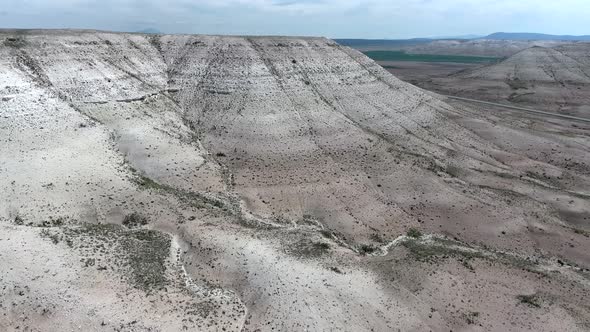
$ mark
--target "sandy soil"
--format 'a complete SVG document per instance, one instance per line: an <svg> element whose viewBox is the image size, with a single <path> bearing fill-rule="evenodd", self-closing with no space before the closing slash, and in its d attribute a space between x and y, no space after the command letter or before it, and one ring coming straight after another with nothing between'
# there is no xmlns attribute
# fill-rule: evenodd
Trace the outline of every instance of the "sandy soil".
<svg viewBox="0 0 590 332"><path fill-rule="evenodd" d="M51 330L174 331L186 329L203 331L408 330L588 330L590 310L584 300L589 290L588 222L590 193L588 127L476 112L471 106L447 103L439 96L403 82L360 53L322 38L254 37L118 34L86 31L5 31L0 36L0 224L3 229L0 239L0 329L38 331Z"/></svg>

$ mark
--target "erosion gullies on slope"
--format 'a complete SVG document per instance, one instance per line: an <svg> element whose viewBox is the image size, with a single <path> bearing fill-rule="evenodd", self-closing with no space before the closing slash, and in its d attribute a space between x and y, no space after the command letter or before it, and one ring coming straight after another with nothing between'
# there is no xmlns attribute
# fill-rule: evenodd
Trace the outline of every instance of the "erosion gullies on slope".
<svg viewBox="0 0 590 332"><path fill-rule="evenodd" d="M471 241L509 220L523 228L538 224L537 217L529 218L524 211L532 206L544 210L543 203L524 202L525 207L506 207L496 191L483 191L463 181L494 187L498 180L481 174L511 174L516 178L542 165L532 162L518 172L490 157L500 153L438 112L449 107L445 104L394 78L361 54L319 39L308 41L274 38L244 40L239 38L208 40L193 37L185 42L182 54L203 52L200 48L212 47L205 64L200 56L175 69L179 76L171 78L181 86L198 80L203 85L180 90L179 97L187 118L201 134L205 146L227 166L234 176L236 191L243 196L251 209L265 216L297 220L306 214L317 216L328 229L337 230L354 241L365 241L374 233L394 236L402 231L404 221L410 225L418 219L438 232L442 229L467 238L471 232L477 233ZM504 220L493 226L483 226L475 220ZM552 225L557 221L549 214L540 218ZM207 111L213 105L223 105L222 111ZM229 94L210 93L223 90L233 86ZM559 177L561 171L553 169L550 174ZM463 230L465 222L471 229ZM235 66L235 61L247 67Z"/></svg>
<svg viewBox="0 0 590 332"><path fill-rule="evenodd" d="M393 237L419 222L433 231L445 231L472 241L485 237L505 220L520 220L522 229L539 222L518 208L509 207L492 192L470 186L469 182L489 186L489 181L480 174L512 174L513 179L529 170L516 171L490 157L495 149L444 116L440 111L449 107L418 89L396 79L361 54L324 39L215 37L203 36L150 36L97 33L63 37L49 42L36 35L11 50L28 59L25 70L63 97L84 114L98 120L111 130L120 150L132 166L156 181L191 191L220 191L229 183L251 211L266 218L300 220L303 215L313 215L329 229L337 231L353 242L367 241L375 234ZM478 223L479 218L496 222L485 227ZM542 219L551 224L557 223L549 216ZM470 223L470 228L462 232L463 223Z"/></svg>
<svg viewBox="0 0 590 332"><path fill-rule="evenodd" d="M458 73L454 78L464 80L463 84L467 86L462 93L471 93L472 97L482 93L489 100L492 96L539 109L569 113L582 117L588 117L588 105L590 101L587 91L590 84L590 72L587 54L590 49L590 43L576 43L560 45L553 47L532 47L519 52L499 63ZM480 88L485 86L487 91Z"/></svg>
<svg viewBox="0 0 590 332"><path fill-rule="evenodd" d="M208 289L233 292L248 309L238 306L204 317L200 328L215 330L214 317L226 317L228 326L253 330L264 327L294 330L338 328L345 330L389 330L395 326L424 329L436 326L457 328L467 323L456 321L463 313L441 312L430 322L428 296L415 294L391 280L380 280L389 272L364 261L369 253L413 227L505 250L571 257L577 262L586 262L583 233L574 234L566 221L555 216L553 208L531 193L528 159L503 152L445 116L450 107L434 97L395 78L361 54L322 38L183 36L149 36L124 34L63 32L47 36L42 33L24 34L0 48L2 53L0 87L3 99L1 134L11 143L2 145L0 185L8 191L2 221L23 220L20 230L52 217L66 216L67 223L120 223L134 211L147 216L148 226L177 236L181 257L177 272L187 271L193 282ZM560 193L575 202L578 214L588 210L582 198ZM567 248L558 243L563 235L572 236ZM489 290L509 293L515 291L510 285ZM506 188L521 194L506 198ZM435 292L436 283L419 286ZM561 169L555 168L548 174L560 177ZM561 308L550 308L556 316Z"/></svg>
<svg viewBox="0 0 590 332"><path fill-rule="evenodd" d="M204 144L215 154L219 154L233 172L237 187L248 198L251 207L270 212L285 210L296 214L288 217L295 218L307 213L323 213L318 217L349 220L353 223L359 223L354 212L331 216L321 211L333 207L334 214L365 201L377 201L372 208L379 207L381 181L391 176L395 168L401 173L425 171L419 168L410 170L392 157L392 152L398 154L400 159L417 159L425 164L445 164L451 143L445 136L431 133L445 130L428 104L420 105L416 98L431 98L396 80L386 84L372 76L364 67L334 45L323 45L317 48L302 45L308 41L254 39L238 41L231 45L223 46L224 52L218 56L225 60L210 60L201 92L180 89L180 101L186 95L187 118L202 132ZM210 93L206 89L220 90L227 89L228 81L249 83L227 96ZM232 72L232 65L214 65L219 62L234 59L242 64L256 63L253 70L237 67L238 72ZM186 81L193 82L198 72L191 70L208 65L191 64L179 72L189 76ZM367 234L366 226L362 225L347 233ZM404 220L404 213L395 210L388 218ZM221 112L207 112L209 105L223 105ZM204 42L186 42L187 47L203 47ZM378 215L372 217L372 227L380 228ZM450 136L462 133L471 138L466 131L450 130ZM340 193L345 188L352 194L348 195ZM299 47L284 47L295 42ZM479 156L483 159L493 161L488 156ZM346 224L335 227L342 231ZM192 61L203 61L198 56ZM400 93L391 93L395 87ZM477 150L467 152L477 155ZM459 136L456 141L464 144ZM259 74L248 74L257 70Z"/></svg>
<svg viewBox="0 0 590 332"><path fill-rule="evenodd" d="M529 40L525 41L505 40L436 40L424 45L411 46L406 49L413 54L439 54L489 56L502 57L508 57L520 51L534 46L547 47L558 46L565 43L564 41L549 41Z"/></svg>
<svg viewBox="0 0 590 332"><path fill-rule="evenodd" d="M543 82L581 84L586 84L590 83L590 78L587 73L587 60L583 50L588 50L588 44L574 44L572 45L563 45L555 48L535 47L524 50L512 56L498 64L492 65L466 73L462 73L459 75L469 78L482 78L496 80L501 80L505 79L514 80L520 80L526 82Z"/></svg>

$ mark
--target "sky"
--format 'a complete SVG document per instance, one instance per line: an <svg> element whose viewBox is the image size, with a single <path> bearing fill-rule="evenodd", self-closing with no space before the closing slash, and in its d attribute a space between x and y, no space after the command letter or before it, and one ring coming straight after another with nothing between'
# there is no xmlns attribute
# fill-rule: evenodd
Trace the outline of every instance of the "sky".
<svg viewBox="0 0 590 332"><path fill-rule="evenodd" d="M211 34L324 36L332 38L381 38L385 39L471 35L485 35L495 32L531 32L555 34L590 35L590 0L421 0L190 0L0 0L0 28L73 28L124 31L137 31L145 29L154 29L164 33L188 33Z"/></svg>

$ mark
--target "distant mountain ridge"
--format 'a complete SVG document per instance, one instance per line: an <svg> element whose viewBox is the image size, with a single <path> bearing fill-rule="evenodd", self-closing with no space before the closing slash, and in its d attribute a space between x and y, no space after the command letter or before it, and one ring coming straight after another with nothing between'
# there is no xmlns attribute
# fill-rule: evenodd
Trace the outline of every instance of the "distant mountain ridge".
<svg viewBox="0 0 590 332"><path fill-rule="evenodd" d="M573 35L555 35L536 33L515 33L497 32L484 37L480 37L479 39L498 40L556 40L579 41L590 41L590 35L575 36Z"/></svg>
<svg viewBox="0 0 590 332"><path fill-rule="evenodd" d="M397 46L399 47L404 46L424 44L440 40L508 40L531 41L541 40L558 41L590 41L590 35L583 35L579 36L571 35L555 35L536 33L519 33L498 32L485 36L468 35L460 36L439 37L425 38L395 39L333 39L338 43L346 46L355 47L362 47Z"/></svg>
<svg viewBox="0 0 590 332"><path fill-rule="evenodd" d="M161 34L162 32L154 28L147 28L140 30L136 31L136 33L153 34Z"/></svg>
<svg viewBox="0 0 590 332"><path fill-rule="evenodd" d="M414 39L357 39L333 39L339 44L355 48L356 47L368 47L391 46L403 46L419 44L424 44L428 43L432 41L432 39L424 38L416 38Z"/></svg>

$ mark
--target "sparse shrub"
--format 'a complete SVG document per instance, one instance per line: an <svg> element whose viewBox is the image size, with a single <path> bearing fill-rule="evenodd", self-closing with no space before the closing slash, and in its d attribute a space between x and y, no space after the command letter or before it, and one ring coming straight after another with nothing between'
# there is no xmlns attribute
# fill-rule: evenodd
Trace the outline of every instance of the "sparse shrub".
<svg viewBox="0 0 590 332"><path fill-rule="evenodd" d="M329 230L324 229L319 232L326 238L332 239L334 237L332 232Z"/></svg>
<svg viewBox="0 0 590 332"><path fill-rule="evenodd" d="M305 252L310 256L320 256L328 252L330 248L330 244L323 242L315 242L309 246L304 252Z"/></svg>
<svg viewBox="0 0 590 332"><path fill-rule="evenodd" d="M469 259L464 259L460 260L460 261L464 267L471 271L474 271L475 270L473 266L470 264Z"/></svg>
<svg viewBox="0 0 590 332"><path fill-rule="evenodd" d="M64 223L64 219L63 217L59 217L56 219L50 218L50 220L53 226L58 227L63 225Z"/></svg>
<svg viewBox="0 0 590 332"><path fill-rule="evenodd" d="M385 242L381 234L375 233L374 233L370 235L371 240L372 240L376 242L381 243Z"/></svg>
<svg viewBox="0 0 590 332"><path fill-rule="evenodd" d="M50 217L49 220L43 220L40 225L42 227L59 227L64 225L65 218L63 217L59 217L56 219L55 219L52 217Z"/></svg>
<svg viewBox="0 0 590 332"><path fill-rule="evenodd" d="M57 244L60 242L60 238L58 234L50 232L49 230L45 229L43 229L40 233L41 237L50 239L53 243L53 244Z"/></svg>
<svg viewBox="0 0 590 332"><path fill-rule="evenodd" d="M374 246L367 244L363 244L359 246L359 253L366 255L371 254L376 251L376 248Z"/></svg>
<svg viewBox="0 0 590 332"><path fill-rule="evenodd" d="M531 307L537 308L541 308L541 303L540 298L535 294L531 294L533 295L518 295L517 298L520 302L520 303L525 304Z"/></svg>
<svg viewBox="0 0 590 332"><path fill-rule="evenodd" d="M126 215L123 221L123 225L129 228L131 228L143 226L148 224L148 221L146 217L136 212L133 212L132 214Z"/></svg>
<svg viewBox="0 0 590 332"><path fill-rule="evenodd" d="M319 257L323 255L328 253L331 247L329 243L323 242L315 242L308 239L304 239L296 243L295 243L291 252L297 256L304 257Z"/></svg>
<svg viewBox="0 0 590 332"><path fill-rule="evenodd" d="M25 46L26 43L24 39L15 37L9 37L4 40L4 44L5 46L19 48Z"/></svg>
<svg viewBox="0 0 590 332"><path fill-rule="evenodd" d="M330 267L330 270L336 273L340 274L344 274L344 272L337 267L333 266L335 267Z"/></svg>
<svg viewBox="0 0 590 332"><path fill-rule="evenodd" d="M61 238L68 246L78 249L84 258L80 261L83 267L93 267L100 271L111 270L120 274L123 281L129 282L132 286L149 294L162 289L168 285L167 262L170 252L171 237L164 233L152 230L142 229L127 229L123 226L112 224L85 224L79 227L65 227L59 231ZM41 234L51 235L50 230L44 229Z"/></svg>
<svg viewBox="0 0 590 332"><path fill-rule="evenodd" d="M24 222L23 218L18 215L14 218L14 224L17 225L23 225L24 223Z"/></svg>
<svg viewBox="0 0 590 332"><path fill-rule="evenodd" d="M149 230L138 230L131 233L127 233L121 239L121 249L125 251L132 272L130 280L135 287L143 290L149 293L155 290L161 289L168 284L168 280L166 276L166 260L169 254L170 242L170 237L157 231Z"/></svg>
<svg viewBox="0 0 590 332"><path fill-rule="evenodd" d="M96 259L94 258L87 258L84 262L84 267L90 267L95 265L96 263Z"/></svg>
<svg viewBox="0 0 590 332"><path fill-rule="evenodd" d="M479 312L469 312L464 315L466 320L469 325L475 324L476 322L476 320L479 316Z"/></svg>
<svg viewBox="0 0 590 332"><path fill-rule="evenodd" d="M147 177L140 175L135 179L135 182L143 188L146 189L163 190L168 189L168 187L164 185L162 185ZM138 171L131 171L135 173Z"/></svg>
<svg viewBox="0 0 590 332"><path fill-rule="evenodd" d="M422 232L415 228L411 228L407 231L406 235L413 238L418 238L422 237Z"/></svg>
<svg viewBox="0 0 590 332"><path fill-rule="evenodd" d="M58 244L60 241L60 236L59 238L58 234L52 234L48 237L52 240L53 244Z"/></svg>

